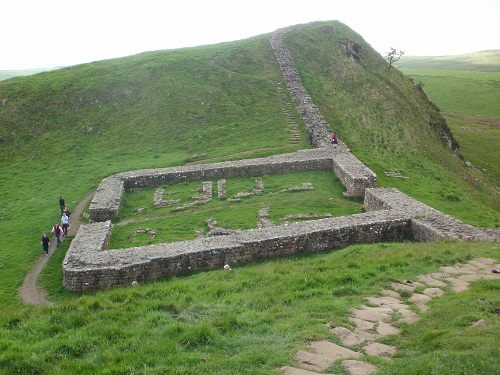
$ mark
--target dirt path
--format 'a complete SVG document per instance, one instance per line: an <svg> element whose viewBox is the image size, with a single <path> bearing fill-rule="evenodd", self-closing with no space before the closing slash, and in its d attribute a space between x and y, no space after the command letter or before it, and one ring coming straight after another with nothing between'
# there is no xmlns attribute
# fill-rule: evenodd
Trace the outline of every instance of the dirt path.
<svg viewBox="0 0 500 375"><path fill-rule="evenodd" d="M42 254L31 271L26 277L19 291L19 294L22 300L26 303L38 306L52 306L54 303L46 299L46 291L36 286L36 281L38 276L50 257L56 249L56 242L54 239L49 248L49 256ZM81 224L80 218L81 214L87 203L91 200L95 193L95 190L86 196L75 208L71 215L69 236L75 236ZM66 240L62 237L62 241Z"/></svg>
<svg viewBox="0 0 500 375"><path fill-rule="evenodd" d="M462 113L447 111L442 111L442 115L456 118L476 123L485 125L489 125L495 127L500 127L500 121L499 119L478 115L470 115Z"/></svg>

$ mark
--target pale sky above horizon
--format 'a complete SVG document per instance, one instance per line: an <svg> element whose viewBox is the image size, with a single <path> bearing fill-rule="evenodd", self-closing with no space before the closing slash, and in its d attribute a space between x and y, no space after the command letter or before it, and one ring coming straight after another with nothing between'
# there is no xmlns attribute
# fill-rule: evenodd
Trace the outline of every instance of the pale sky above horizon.
<svg viewBox="0 0 500 375"><path fill-rule="evenodd" d="M148 51L180 48L238 40L271 32L282 27L315 21L337 20L345 24L359 34L376 50L383 55L392 47L405 51L406 56L431 56L454 55L500 48L500 0L422 0L415 2L400 0L257 0L242 2L235 0L146 0L139 1L119 0L89 0L85 2L66 0L11 0L0 6L0 23L2 30L0 45L0 70L12 70L75 65L94 61L126 56Z"/></svg>

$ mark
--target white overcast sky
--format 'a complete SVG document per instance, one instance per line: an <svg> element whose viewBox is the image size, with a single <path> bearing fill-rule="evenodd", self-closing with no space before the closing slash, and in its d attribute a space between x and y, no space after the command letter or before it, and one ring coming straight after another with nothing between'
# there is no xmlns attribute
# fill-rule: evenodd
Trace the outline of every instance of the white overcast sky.
<svg viewBox="0 0 500 375"><path fill-rule="evenodd" d="M271 32L281 27L314 21L337 20L345 24L361 35L370 45L383 55L392 47L414 56L429 55L434 56L459 54L491 49L500 49L500 0L331 0L88 0L4 0L0 6L0 70L6 70L75 65L88 62L131 55L141 52L211 44L242 39Z"/></svg>

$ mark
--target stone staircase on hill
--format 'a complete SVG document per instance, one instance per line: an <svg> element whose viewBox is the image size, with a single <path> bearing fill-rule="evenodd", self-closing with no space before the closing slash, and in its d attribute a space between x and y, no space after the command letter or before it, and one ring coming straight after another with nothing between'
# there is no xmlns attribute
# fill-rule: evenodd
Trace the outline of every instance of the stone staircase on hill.
<svg viewBox="0 0 500 375"><path fill-rule="evenodd" d="M367 305L356 308L350 310L349 319L352 323L352 327L336 327L328 324L333 337L340 345L324 340L309 342L309 351L298 351L295 356L296 367L286 366L281 368L281 375L315 375L324 371L336 363L340 363L352 375L366 375L378 371L379 367L368 362L369 357L380 357L389 364L395 360L391 357L399 350L394 346L378 343L377 340L387 336L400 334L399 324L413 324L420 319L419 313L427 311L430 307L426 304L433 299L442 296L448 291L459 292L467 290L470 282L481 279L487 279L500 280L500 265L494 259L484 258L478 258L463 264L457 264L452 267L441 267L439 273L434 273L417 277L417 281L405 280L400 283L389 283L388 288L381 291L381 296L366 297ZM486 321L479 321L472 324L471 329L487 325ZM411 297L404 301L399 292L410 293Z"/></svg>
<svg viewBox="0 0 500 375"><path fill-rule="evenodd" d="M284 89L281 83L273 80L272 83L279 95L281 101L282 107L283 112L287 120L287 124L291 134L290 137L290 141L291 145L300 143L301 139L300 133L300 129L303 129L303 123L299 127L293 114L295 110L295 106L290 102Z"/></svg>

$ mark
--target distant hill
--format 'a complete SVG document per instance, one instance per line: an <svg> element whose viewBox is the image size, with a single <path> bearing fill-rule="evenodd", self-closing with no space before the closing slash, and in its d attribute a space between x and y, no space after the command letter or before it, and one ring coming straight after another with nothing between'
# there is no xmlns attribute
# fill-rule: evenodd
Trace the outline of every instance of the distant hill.
<svg viewBox="0 0 500 375"><path fill-rule="evenodd" d="M487 50L477 52L459 55L439 56L404 56L394 65L399 68L422 69L453 70L491 72L500 72L500 50Z"/></svg>
<svg viewBox="0 0 500 375"><path fill-rule="evenodd" d="M15 70L0 70L0 81L5 80L11 78L22 76L27 76L35 74L52 70L56 69L58 68L39 68L35 69Z"/></svg>

